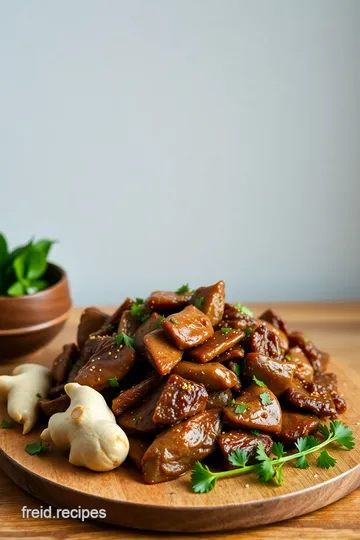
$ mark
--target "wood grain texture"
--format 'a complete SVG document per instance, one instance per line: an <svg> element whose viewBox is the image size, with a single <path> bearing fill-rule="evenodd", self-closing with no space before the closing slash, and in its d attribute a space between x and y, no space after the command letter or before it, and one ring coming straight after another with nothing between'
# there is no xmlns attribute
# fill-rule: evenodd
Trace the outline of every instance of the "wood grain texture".
<svg viewBox="0 0 360 540"><path fill-rule="evenodd" d="M360 341L360 306L357 302L348 304L331 304L311 305L306 307L294 305L282 305L278 310L290 323L292 327L305 330L314 341L337 357L340 371L350 364L356 365ZM335 529L338 536L338 530L343 530L346 537L356 537L359 525L358 514L356 507L359 503L358 491L343 500L315 514L263 529L247 531L247 536L263 538L276 530L276 537L288 536L294 530L304 529L308 537L324 537L324 533L330 537L335 537ZM186 491L185 483L187 487L186 477L175 482L164 484L168 500L175 500L179 504L179 500L174 494L174 489L170 490L170 486L178 483L185 492L187 497L195 497L196 501L213 495L217 493L222 499L228 497L231 501L230 490L237 495L234 502L238 502L239 492L243 500L260 487L256 485L252 488L241 490L240 486L246 481L240 479L222 482L215 491L204 496L194 495ZM328 478L341 471L324 471L313 468L311 472L312 479L303 474L311 471L294 471L301 473L300 485L316 485L323 478ZM64 537L68 537L68 532L72 526L75 536L85 538L96 537L96 531L100 530L98 525L91 524L81 525L89 533L84 536L78 536L80 532L76 522L63 520L64 526ZM45 358L50 362L57 351L57 347L69 338L65 337L59 337L51 347L52 352L44 351L36 355L36 360L43 363ZM52 521L26 521L26 528L30 522L40 531L58 529L58 520L55 527ZM351 377L347 376L345 392L348 398L349 386L352 393L357 386L355 379L359 380L359 375L355 372ZM359 419L359 410L351 407L347 422L356 426ZM78 313L74 312L66 330L67 336L74 332L74 323L78 317ZM122 533L122 537L147 538L152 535L127 531L126 536ZM344 463L345 468L356 466L359 462L359 457L353 456L354 461ZM101 536L105 538L114 537L110 529L106 528ZM283 488L270 488L261 485L260 489L275 490L277 497ZM17 523L25 527L21 521L20 506L27 503L19 503ZM24 494L16 492L21 501L30 498ZM224 538L223 534L206 534L212 538ZM241 532L227 534L228 538L241 536ZM293 476L293 469L286 469L286 477ZM81 476L82 483L86 478L87 471L80 471ZM1 367L0 372L9 372L9 365ZM346 490L354 487L352 483L346 481ZM41 464L41 458L27 456L33 463L36 458ZM343 506L349 498L352 502L352 506ZM112 492L111 482L107 482L107 488ZM126 488L122 483L121 487L122 493L126 493ZM354 451L345 454L348 460ZM335 514L338 507L342 509L340 514ZM230 488L230 482L235 482L235 487ZM28 506L37 507L36 503L32 502ZM227 522L227 518L225 514L221 519ZM215 501L203 501L210 505ZM246 483L252 484L249 476ZM306 501L306 510L308 506L309 495ZM340 469L342 460L338 458ZM152 489L159 486L146 486ZM49 454L45 459L54 457ZM320 475L314 480L314 474ZM156 499L152 492L151 499ZM256 308L257 313L262 308ZM5 497L6 505L9 499ZM306 310L309 315L305 317ZM40 523L46 528L42 529ZM335 492L336 497L340 492ZM200 501L195 503L200 506Z"/></svg>

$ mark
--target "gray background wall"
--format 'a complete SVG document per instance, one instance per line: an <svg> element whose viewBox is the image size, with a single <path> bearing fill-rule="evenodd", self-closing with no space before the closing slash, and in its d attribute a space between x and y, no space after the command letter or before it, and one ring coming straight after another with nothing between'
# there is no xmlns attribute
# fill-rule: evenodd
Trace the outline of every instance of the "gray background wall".
<svg viewBox="0 0 360 540"><path fill-rule="evenodd" d="M231 298L247 300L360 298L360 230L359 219L360 195L360 2L356 0L251 1L231 0L79 0L45 1L34 0L0 0L0 227L14 244L28 239L32 234L60 239L52 257L68 270L76 303L117 303L127 293L140 296L155 288L176 288L188 280L193 287L224 278Z"/></svg>

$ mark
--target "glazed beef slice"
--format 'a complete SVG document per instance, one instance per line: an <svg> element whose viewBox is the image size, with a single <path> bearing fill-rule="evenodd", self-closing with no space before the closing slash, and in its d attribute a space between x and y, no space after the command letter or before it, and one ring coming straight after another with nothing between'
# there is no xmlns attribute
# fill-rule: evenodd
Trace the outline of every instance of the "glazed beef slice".
<svg viewBox="0 0 360 540"><path fill-rule="evenodd" d="M198 414L176 425L161 433L154 441L143 456L142 463L142 469L145 482L152 484L174 479L191 469L194 464L197 460L202 460L214 451L216 447L216 442L221 430L222 425L220 416L220 412L216 409L212 409Z"/></svg>
<svg viewBox="0 0 360 540"><path fill-rule="evenodd" d="M256 454L258 445L262 444L264 448L266 455L270 455L273 442L270 436L264 434L256 435L241 431L231 431L221 434L218 439L218 442L222 452L227 469L233 469L238 468L233 465L229 459L230 455L237 450L245 450L248 457L247 465L250 465L256 462Z"/></svg>
<svg viewBox="0 0 360 540"><path fill-rule="evenodd" d="M167 336L175 345L179 350L187 349L199 345L208 339L214 334L214 330L210 320L207 316L195 307L191 305L186 307L185 309L166 318L163 322L163 329Z"/></svg>
<svg viewBox="0 0 360 540"><path fill-rule="evenodd" d="M213 326L218 325L223 318L225 301L225 285L223 281L220 281L213 285L208 287L201 287L196 290L190 302L203 312L210 320Z"/></svg>
<svg viewBox="0 0 360 540"><path fill-rule="evenodd" d="M205 363L210 361L227 350L231 348L244 338L244 332L237 330L231 329L225 333L220 330L216 331L213 335L202 344L189 350L187 354L193 360L200 363Z"/></svg>
<svg viewBox="0 0 360 540"><path fill-rule="evenodd" d="M186 418L194 415L205 410L208 395L204 385L187 380L176 374L172 374L168 378L163 389L156 406L153 417L153 422L165 425L176 423Z"/></svg>

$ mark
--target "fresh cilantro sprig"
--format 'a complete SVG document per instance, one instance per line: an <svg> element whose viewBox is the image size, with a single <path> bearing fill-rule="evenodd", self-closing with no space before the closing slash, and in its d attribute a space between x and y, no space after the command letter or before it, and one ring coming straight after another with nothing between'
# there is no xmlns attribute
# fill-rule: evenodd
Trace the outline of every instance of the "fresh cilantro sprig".
<svg viewBox="0 0 360 540"><path fill-rule="evenodd" d="M235 414L242 414L248 409L248 405L245 403L241 403L235 407Z"/></svg>
<svg viewBox="0 0 360 540"><path fill-rule="evenodd" d="M141 322L145 322L150 316L149 309L145 306L144 301L142 298L136 298L136 301L131 305L130 310L131 315L132 315L138 318Z"/></svg>
<svg viewBox="0 0 360 540"><path fill-rule="evenodd" d="M320 452L316 462L319 467L327 469L336 465L336 460L323 448L331 443L335 442L348 449L352 449L355 445L354 437L350 428L338 421L331 421L330 426L322 425L319 427L319 431L326 439L321 443L317 438L312 436L297 439L296 445L298 452L291 454L285 453L282 443L273 443L272 452L275 458L267 456L263 445L259 444L257 448L257 463L253 465L246 465L248 457L244 455L244 451L237 450L229 455L229 462L237 468L220 472L213 472L206 466L197 461L194 466L192 472L192 488L195 493L203 493L213 490L218 479L232 477L250 472L254 472L257 476L260 482L265 483L275 479L280 486L283 483L282 470L286 462L296 460L295 467L304 469L308 468L309 464L306 456L315 452Z"/></svg>
<svg viewBox="0 0 360 540"><path fill-rule="evenodd" d="M108 382L111 387L119 387L120 385L120 384L117 377L113 377L108 379Z"/></svg>
<svg viewBox="0 0 360 540"><path fill-rule="evenodd" d="M135 339L122 332L114 336L114 341L116 346L118 347L122 345L123 344L128 347L134 347L135 343Z"/></svg>
<svg viewBox="0 0 360 540"><path fill-rule="evenodd" d="M201 310L202 307L204 302L204 297L201 296L194 299L193 304L197 309Z"/></svg>
<svg viewBox="0 0 360 540"><path fill-rule="evenodd" d="M222 328L221 329L221 333L224 335L226 335L230 333L231 332L231 328L229 327L224 327Z"/></svg>
<svg viewBox="0 0 360 540"><path fill-rule="evenodd" d="M191 292L188 282L177 289L176 293L178 294L182 294L186 293Z"/></svg>
<svg viewBox="0 0 360 540"><path fill-rule="evenodd" d="M47 452L49 447L48 443L44 443L44 445L42 440L38 440L38 441L26 445L25 449L28 454L31 455L41 455Z"/></svg>
<svg viewBox="0 0 360 540"><path fill-rule="evenodd" d="M252 378L252 379L256 384L257 385L260 387L266 387L266 384L262 381L258 379L254 374Z"/></svg>
<svg viewBox="0 0 360 540"><path fill-rule="evenodd" d="M250 317L253 317L253 311L251 310L247 307L238 302L234 304L235 309L239 310L240 311L246 315Z"/></svg>

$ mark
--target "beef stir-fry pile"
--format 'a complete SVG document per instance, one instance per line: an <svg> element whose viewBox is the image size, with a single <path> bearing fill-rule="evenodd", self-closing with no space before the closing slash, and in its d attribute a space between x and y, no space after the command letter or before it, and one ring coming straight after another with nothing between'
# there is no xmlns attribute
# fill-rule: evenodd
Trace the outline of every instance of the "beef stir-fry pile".
<svg viewBox="0 0 360 540"><path fill-rule="evenodd" d="M320 420L324 417L334 418L346 408L344 398L338 394L336 375L326 372L329 356L320 350L302 333L289 331L284 321L270 309L256 317L244 305L225 303L225 284L220 281L214 285L191 291L185 285L176 292L155 291L145 301L128 299L110 316L94 307L87 308L82 314L78 329L77 342L65 345L61 354L54 362L52 370L53 386L48 399L39 399L40 407L47 416L66 410L70 401L64 390L64 383L73 382L92 387L103 395L130 441L129 457L142 472L145 483L155 483L171 480L190 470L196 461L204 459L215 451L229 469L233 467L229 456L238 449L247 451L249 463L254 461L259 442L269 456L274 441L281 441L286 448L292 448L299 437L305 437L317 430Z"/></svg>

